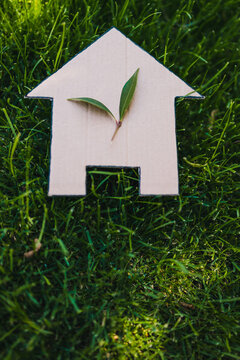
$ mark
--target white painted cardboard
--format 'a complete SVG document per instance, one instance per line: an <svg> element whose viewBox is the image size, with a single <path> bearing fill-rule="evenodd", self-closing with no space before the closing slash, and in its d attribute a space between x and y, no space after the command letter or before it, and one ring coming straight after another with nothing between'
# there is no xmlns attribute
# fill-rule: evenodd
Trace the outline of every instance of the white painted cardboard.
<svg viewBox="0 0 240 360"><path fill-rule="evenodd" d="M51 155L49 187L49 195L86 195L86 166L105 166L140 167L140 195L178 195L178 171L175 122L175 98L181 96L199 98L204 98L146 52L122 34L117 28L112 28L90 46L67 63L60 69L40 84L26 96L30 98L47 98L53 100ZM111 110L115 117L119 120L119 104L122 87L137 69L140 68L136 90L131 104L124 118L123 124L112 142L111 139L116 126L114 120L104 112L84 103L78 103L66 100L69 98L90 97L102 102Z"/></svg>

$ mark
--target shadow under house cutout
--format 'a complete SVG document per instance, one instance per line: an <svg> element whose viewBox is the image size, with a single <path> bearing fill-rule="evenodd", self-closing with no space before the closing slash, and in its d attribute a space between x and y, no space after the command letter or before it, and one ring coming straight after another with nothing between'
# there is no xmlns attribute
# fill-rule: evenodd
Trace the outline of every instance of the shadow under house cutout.
<svg viewBox="0 0 240 360"><path fill-rule="evenodd" d="M53 100L52 121L51 156L49 186L49 195L86 195L86 166L136 167L140 168L140 195L178 195L178 170L175 121L175 97L204 98L145 51L130 40L115 28L112 28L90 46L67 63L55 73L45 80L28 94L28 98L47 98ZM122 88L126 82L139 67L137 84L132 101L116 136L111 140L116 127L112 117L100 109L80 102L68 101L69 98L87 97L96 99L105 105L117 117Z"/></svg>

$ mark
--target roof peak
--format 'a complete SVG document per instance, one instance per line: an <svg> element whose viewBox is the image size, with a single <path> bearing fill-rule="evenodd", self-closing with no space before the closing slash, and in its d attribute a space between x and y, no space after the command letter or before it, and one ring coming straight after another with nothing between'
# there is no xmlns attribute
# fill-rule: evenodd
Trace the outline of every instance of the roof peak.
<svg viewBox="0 0 240 360"><path fill-rule="evenodd" d="M174 85L175 89L180 86L184 88L185 95L193 92L193 97L201 97L201 95L196 92L175 74L157 60L144 49L130 39L119 30L113 26L80 52L72 58L59 69L42 82L37 87L27 94L27 97L39 97L54 98L54 89L59 87L59 81L63 80L64 84L69 77L68 71L70 68L70 75L74 70L80 76L79 64L80 58L85 68L88 69L88 73L95 70L95 64L93 67L93 63L99 63L99 53L104 58L109 58L109 51L111 48L111 56L112 62L108 60L108 69L114 61L120 61L117 67L119 72L120 67L128 65L130 73L134 70L134 66L139 67L140 58L142 64L146 65L146 72L148 73L150 67L154 66L154 69L150 75L158 70L164 72L168 78L172 77L179 85ZM127 62L118 59L127 51L129 58ZM169 85L169 80L165 82ZM180 94L175 96L181 96L181 92Z"/></svg>

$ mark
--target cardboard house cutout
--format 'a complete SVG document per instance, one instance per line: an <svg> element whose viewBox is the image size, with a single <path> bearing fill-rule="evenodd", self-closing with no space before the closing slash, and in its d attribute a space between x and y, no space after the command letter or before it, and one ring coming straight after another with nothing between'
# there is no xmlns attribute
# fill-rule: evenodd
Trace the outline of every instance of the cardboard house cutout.
<svg viewBox="0 0 240 360"><path fill-rule="evenodd" d="M49 195L86 195L86 166L139 167L140 171L140 195L178 195L178 172L176 138L175 121L175 97L186 97L203 98L199 94L150 55L130 40L114 27L90 46L67 63L55 73L49 77L29 93L26 97L33 98L47 98L53 100L52 118L51 162L50 166ZM104 104L118 117L121 92L123 85L139 67L137 86L129 109L126 114L122 125L113 141L111 139L115 129L115 124L112 118L102 111L90 105L68 101L67 98L88 97L96 99Z"/></svg>

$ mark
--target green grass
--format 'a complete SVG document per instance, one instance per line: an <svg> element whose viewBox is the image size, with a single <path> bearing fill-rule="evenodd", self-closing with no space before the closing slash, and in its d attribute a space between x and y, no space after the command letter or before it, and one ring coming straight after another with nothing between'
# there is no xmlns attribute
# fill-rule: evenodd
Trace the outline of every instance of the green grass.
<svg viewBox="0 0 240 360"><path fill-rule="evenodd" d="M239 73L240 45L239 34L240 0L135 1L65 0L2 0L0 14L1 31L0 44L0 142L0 303L0 359L64 359L182 359L240 359L240 210L240 124ZM51 103L46 100L31 100L23 98L30 90L105 32L110 26L115 26L206 97L204 101L178 100L176 108L180 190L180 197L138 197L139 179L137 169L114 169L88 168L88 195L84 197L47 197L51 127ZM27 258L23 254L33 249L36 237L43 245L34 256Z"/></svg>

